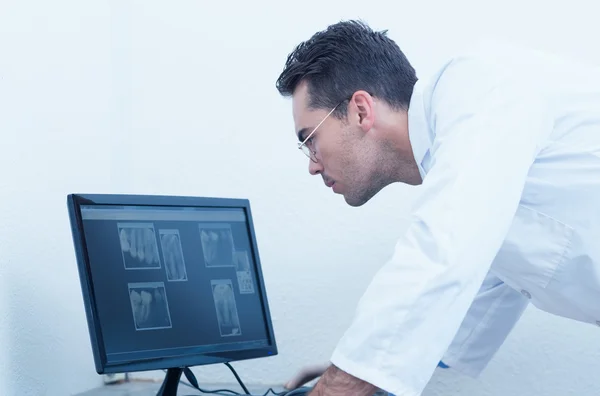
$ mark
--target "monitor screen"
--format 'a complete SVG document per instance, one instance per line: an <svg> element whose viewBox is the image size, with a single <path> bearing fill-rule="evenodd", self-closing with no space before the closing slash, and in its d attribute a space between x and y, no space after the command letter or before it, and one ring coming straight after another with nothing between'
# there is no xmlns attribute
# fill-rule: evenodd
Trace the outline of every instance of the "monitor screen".
<svg viewBox="0 0 600 396"><path fill-rule="evenodd" d="M211 363L271 355L275 353L275 344L248 201L212 198L88 196L73 196L72 202L74 234L85 299L89 305L88 320L93 329L92 342L97 344L98 371L127 371Z"/></svg>

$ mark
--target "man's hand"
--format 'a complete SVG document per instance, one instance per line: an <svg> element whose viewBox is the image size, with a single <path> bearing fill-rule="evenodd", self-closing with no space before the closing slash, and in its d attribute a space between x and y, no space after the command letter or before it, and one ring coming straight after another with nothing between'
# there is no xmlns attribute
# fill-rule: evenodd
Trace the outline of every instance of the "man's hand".
<svg viewBox="0 0 600 396"><path fill-rule="evenodd" d="M371 384L350 375L333 365L331 365L323 374L318 382L309 394L311 396L346 396L350 395L355 396L373 396L379 389Z"/></svg>

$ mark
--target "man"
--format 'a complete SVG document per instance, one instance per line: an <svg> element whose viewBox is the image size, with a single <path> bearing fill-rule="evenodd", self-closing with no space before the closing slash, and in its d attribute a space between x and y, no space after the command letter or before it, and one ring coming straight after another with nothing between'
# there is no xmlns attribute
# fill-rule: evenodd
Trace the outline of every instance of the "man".
<svg viewBox="0 0 600 396"><path fill-rule="evenodd" d="M400 237L390 260L378 271L358 305L353 322L342 337L326 370L317 368L309 377L322 375L310 395L371 395L379 389L401 396L420 396L440 360L454 369L476 377L490 361L529 303L550 313L600 327L600 123L600 71L538 53L501 46L484 46L449 59L428 81L421 81L400 48L382 32L374 32L364 23L349 21L334 24L297 47L289 57L276 85L282 95L292 97L293 117L301 149L309 158L309 170L353 206L364 205L385 186L397 182L420 186L421 191L405 234Z"/></svg>

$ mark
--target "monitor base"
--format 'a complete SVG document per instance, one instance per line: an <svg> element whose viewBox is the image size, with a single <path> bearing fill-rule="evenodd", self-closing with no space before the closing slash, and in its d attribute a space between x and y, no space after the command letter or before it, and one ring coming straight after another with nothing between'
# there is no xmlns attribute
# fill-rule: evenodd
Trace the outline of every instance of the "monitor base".
<svg viewBox="0 0 600 396"><path fill-rule="evenodd" d="M175 367L168 369L164 380L161 387L158 392L156 396L177 396L178 388L182 374L185 368Z"/></svg>

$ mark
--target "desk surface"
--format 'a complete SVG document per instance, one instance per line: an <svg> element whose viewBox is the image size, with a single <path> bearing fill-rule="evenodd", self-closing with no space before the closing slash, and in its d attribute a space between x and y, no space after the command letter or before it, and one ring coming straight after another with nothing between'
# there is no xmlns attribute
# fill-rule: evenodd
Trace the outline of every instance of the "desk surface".
<svg viewBox="0 0 600 396"><path fill-rule="evenodd" d="M154 396L160 388L161 382L143 381L135 381L116 384L106 385L99 388L75 395L73 396ZM228 390L239 392L241 396L245 394L237 382L236 384L200 384L200 388L209 391ZM180 383L177 396L193 396L210 395L207 393L203 393L189 386ZM249 392L253 395L263 396L269 390L270 386L254 386L246 384ZM394 395L379 391L373 396L392 396ZM276 392L281 392L285 390L279 386L273 386L272 389ZM267 396L277 396L272 391ZM229 393L219 393L217 395L226 395ZM214 392L209 394L214 395Z"/></svg>
<svg viewBox="0 0 600 396"><path fill-rule="evenodd" d="M145 381L134 381L116 384L107 385L85 392L74 395L75 396L154 396L161 386L161 382ZM210 391L228 389L244 394L239 384L200 384L201 388ZM197 390L181 383L178 390L178 396L193 396L208 395L208 393L201 393ZM263 395L269 388L269 386L256 386L246 385L252 394ZM276 392L282 391L281 387L273 387ZM275 396L271 391L268 396Z"/></svg>

